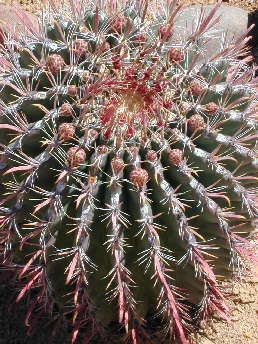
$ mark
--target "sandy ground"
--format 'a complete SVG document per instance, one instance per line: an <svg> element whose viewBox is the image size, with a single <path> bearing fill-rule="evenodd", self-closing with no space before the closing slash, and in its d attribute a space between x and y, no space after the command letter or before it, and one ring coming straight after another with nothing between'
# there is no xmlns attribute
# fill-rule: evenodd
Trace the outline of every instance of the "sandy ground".
<svg viewBox="0 0 258 344"><path fill-rule="evenodd" d="M249 12L253 11L258 10L258 0L226 0L222 2L224 2L230 5L240 7L244 9ZM48 4L48 0L17 0L16 3L18 3L25 9L32 12L35 12L40 9L47 4ZM179 0L179 3L184 3L188 6L196 4L214 4L218 1L216 0ZM9 5L14 1L12 0L0 0L0 4L1 3Z"/></svg>

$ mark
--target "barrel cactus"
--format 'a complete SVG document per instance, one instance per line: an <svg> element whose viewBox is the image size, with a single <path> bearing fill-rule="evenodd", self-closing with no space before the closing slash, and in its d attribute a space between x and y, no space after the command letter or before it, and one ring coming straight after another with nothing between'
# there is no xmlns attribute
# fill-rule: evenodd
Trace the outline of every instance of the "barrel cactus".
<svg viewBox="0 0 258 344"><path fill-rule="evenodd" d="M72 2L59 8L52 0L50 10L43 13L39 26L35 26L21 9L16 10L25 23L24 33L17 33L10 27L2 34L3 42L0 49L0 138L1 155L0 170L0 218L1 266L6 278L12 276L11 282L19 289L15 302L34 290L26 318L30 333L38 319L46 312L56 321L55 333L65 316L71 319L73 329L71 341L75 343L79 330L83 327L84 343L93 341L111 343L119 342L145 343L157 336L188 343L188 335L201 319L208 319L214 310L229 321L229 310L225 301L227 295L219 282L221 278L234 280L246 270L246 260L257 263L251 239L257 228L258 211L257 186L258 169L257 128L257 89L244 37L229 45L222 36L217 56L208 57L205 51L206 43L216 35L214 15L221 0L206 18L202 12L195 22L177 29L175 21L182 11L176 0L161 3L129 0L121 2L115 0L110 2L101 1ZM119 328L118 340L109 329Z"/></svg>

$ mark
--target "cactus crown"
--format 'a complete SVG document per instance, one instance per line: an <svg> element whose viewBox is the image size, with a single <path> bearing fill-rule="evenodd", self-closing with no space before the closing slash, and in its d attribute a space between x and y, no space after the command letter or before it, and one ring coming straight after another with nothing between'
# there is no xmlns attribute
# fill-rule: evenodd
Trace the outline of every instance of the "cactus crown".
<svg viewBox="0 0 258 344"><path fill-rule="evenodd" d="M258 166L257 133L257 90L248 55L243 54L246 41L241 37L234 44L226 45L215 56L206 57L205 45L215 33L213 16L221 0L207 17L201 14L195 25L177 28L175 23L182 7L174 0L158 5L154 2L137 1L119 2L71 2L68 13L64 5L61 10L51 1L52 11L44 13L38 29L19 8L27 30L25 35L18 34L10 28L0 49L0 143L1 151L0 174L0 221L1 265L18 278L19 291L16 301L20 300L28 290L36 288L37 296L30 306L26 319L27 324L38 302L44 305L29 326L29 333L43 312L52 312L54 303L60 307L56 330L60 325L63 314L73 314L74 330L72 340L74 344L80 327L86 325L85 343L99 335L105 343L110 340L103 327L113 322L124 325L126 341L136 343L148 339L148 320L153 314L164 322L163 332L187 344L187 334L200 319L208 319L214 309L228 320L228 310L218 278L237 276L245 270L245 259L256 262L251 241L246 236L257 228L257 170ZM193 317L190 305L196 305Z"/></svg>

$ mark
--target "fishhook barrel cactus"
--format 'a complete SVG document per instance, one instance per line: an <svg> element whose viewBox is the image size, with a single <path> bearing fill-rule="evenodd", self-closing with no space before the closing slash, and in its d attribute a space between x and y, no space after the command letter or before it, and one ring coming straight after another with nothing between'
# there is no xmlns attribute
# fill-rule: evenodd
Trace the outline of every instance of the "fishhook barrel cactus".
<svg viewBox="0 0 258 344"><path fill-rule="evenodd" d="M221 47L216 56L207 57L205 50L206 43L219 33L213 29L217 21L213 18L220 1L206 18L202 12L193 24L176 29L175 20L182 11L176 0L157 3L153 1L95 1L76 2L72 0L70 6L63 5L61 9L51 0L51 11L44 12L38 29L18 6L16 11L25 22L24 33L18 34L9 26L0 49L0 143L1 151L0 174L0 225L1 265L6 277L12 275L18 290L17 302L30 290L36 290L25 319L30 332L41 315L48 311L56 321L55 332L60 327L63 317L70 314L73 325L72 344L77 340L79 328L84 327L84 344L98 338L98 342L115 343L106 329L109 324L117 324L127 343L147 343L154 333L188 344L188 334L200 319L208 319L213 311L217 311L229 322L229 310L225 302L225 293L217 280L239 276L245 269L246 260L257 263L249 235L257 229L258 209L257 187L258 149L257 87L245 48L245 36L229 44L221 37ZM149 333L148 323L154 315L158 329Z"/></svg>

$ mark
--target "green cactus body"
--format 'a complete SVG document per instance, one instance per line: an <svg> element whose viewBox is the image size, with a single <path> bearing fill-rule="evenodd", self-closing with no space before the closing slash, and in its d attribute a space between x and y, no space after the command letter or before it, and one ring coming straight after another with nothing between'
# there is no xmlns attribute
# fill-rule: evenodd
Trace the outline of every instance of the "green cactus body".
<svg viewBox="0 0 258 344"><path fill-rule="evenodd" d="M14 32L6 37L0 51L0 135L1 156L0 169L0 217L1 265L19 277L18 301L31 289L36 289L38 294L28 310L26 321L33 328L35 321L29 319L38 302L42 305L36 318L57 304L60 312L56 327L60 326L62 314L72 314L74 329L72 340L74 344L80 327L86 327L85 343L99 335L105 343L110 341L103 329L111 323L124 324L124 336L128 342L148 341L148 319L155 314L164 325L164 333L187 344L188 331L201 319L208 319L214 309L228 320L228 311L218 279L234 277L244 271L246 259L256 262L251 241L247 236L257 228L257 90L247 58L237 59L240 54L244 55L244 40L240 39L212 58L205 59L205 44L212 32L211 21L219 3L206 19L200 19L199 24L179 40L174 38L174 21L182 9L173 1L160 7L142 2L122 4L115 1L110 5L100 1L98 5L72 3L67 18L65 6L61 11L52 3L53 16L45 14L38 30L22 13L29 35L19 35ZM189 304L195 306L195 316L191 313Z"/></svg>

